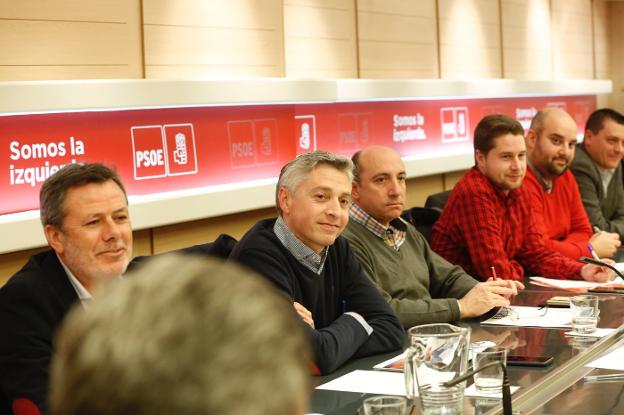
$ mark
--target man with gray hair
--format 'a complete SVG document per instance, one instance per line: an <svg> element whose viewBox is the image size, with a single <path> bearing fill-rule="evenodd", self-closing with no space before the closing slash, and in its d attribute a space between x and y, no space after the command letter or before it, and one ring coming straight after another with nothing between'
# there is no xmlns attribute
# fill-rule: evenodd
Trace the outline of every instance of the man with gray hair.
<svg viewBox="0 0 624 415"><path fill-rule="evenodd" d="M275 292L270 284L242 267L221 260L167 254L150 262L121 283L109 284L86 309L74 308L63 324L56 339L51 376L50 411L52 415L99 415L220 414L296 415L306 412L310 385L308 366L310 354L307 338L289 302Z"/></svg>
<svg viewBox="0 0 624 415"><path fill-rule="evenodd" d="M46 412L49 370L53 335L72 304L89 301L97 287L122 276L132 256L132 234L125 190L117 174L103 164L69 164L45 180L40 192L40 215L46 239L52 249L35 255L0 290L0 332L3 338L0 344L0 413L19 413L29 408Z"/></svg>
<svg viewBox="0 0 624 415"><path fill-rule="evenodd" d="M345 239L340 236L347 223L351 195L352 161L321 150L301 155L282 168L276 190L276 204L279 214L279 218L260 221L244 236L229 257L250 267L268 279L292 301L294 308L301 318L311 339L315 362L322 375L331 372L351 358L395 350L402 347L404 336L402 326L377 289L366 276Z"/></svg>

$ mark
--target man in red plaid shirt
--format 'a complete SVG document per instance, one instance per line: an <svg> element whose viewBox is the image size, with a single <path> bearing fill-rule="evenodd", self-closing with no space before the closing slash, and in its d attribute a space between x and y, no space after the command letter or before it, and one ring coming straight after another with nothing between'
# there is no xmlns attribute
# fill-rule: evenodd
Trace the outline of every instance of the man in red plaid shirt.
<svg viewBox="0 0 624 415"><path fill-rule="evenodd" d="M452 263L459 265L468 273L483 280L497 277L507 279L522 280L527 272L551 278L568 279L583 279L591 281L606 281L612 277L612 272L593 265L586 265L562 255L546 247L531 215L530 202L527 191L521 186L526 172L526 149L522 126L514 119L504 115L488 115L480 121L474 132L475 166L469 170L454 188L440 218L433 227L431 248Z"/></svg>

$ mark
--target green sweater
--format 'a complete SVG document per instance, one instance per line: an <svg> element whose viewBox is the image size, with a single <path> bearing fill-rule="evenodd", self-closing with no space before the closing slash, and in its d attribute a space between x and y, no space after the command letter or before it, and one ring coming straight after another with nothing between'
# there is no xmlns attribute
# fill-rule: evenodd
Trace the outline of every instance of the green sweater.
<svg viewBox="0 0 624 415"><path fill-rule="evenodd" d="M412 225L408 225L406 239L398 251L386 245L383 240L357 222L350 220L343 236L347 238L354 253L360 261L365 272L376 284L384 297L406 328L421 324L448 322L459 320L460 314L457 299L461 298L479 282L463 271L461 267L453 265L431 250L425 239Z"/></svg>

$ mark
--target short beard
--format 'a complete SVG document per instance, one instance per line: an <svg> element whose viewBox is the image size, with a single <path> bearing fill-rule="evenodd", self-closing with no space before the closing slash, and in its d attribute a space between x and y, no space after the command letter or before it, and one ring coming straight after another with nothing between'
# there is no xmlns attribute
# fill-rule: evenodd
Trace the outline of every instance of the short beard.
<svg viewBox="0 0 624 415"><path fill-rule="evenodd" d="M549 174L553 177L559 177L565 173L569 167L569 163L565 165L562 170L560 170L552 164L548 164L546 169Z"/></svg>

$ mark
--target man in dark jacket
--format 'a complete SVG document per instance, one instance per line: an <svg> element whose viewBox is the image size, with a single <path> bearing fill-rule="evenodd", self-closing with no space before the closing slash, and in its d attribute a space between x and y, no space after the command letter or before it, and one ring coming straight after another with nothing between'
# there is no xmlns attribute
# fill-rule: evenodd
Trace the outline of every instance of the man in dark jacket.
<svg viewBox="0 0 624 415"><path fill-rule="evenodd" d="M346 240L340 236L347 223L351 192L352 164L349 159L324 152L305 153L283 167L277 186L276 201L280 216L276 219L260 221L244 236L234 249L230 257L260 273L288 296L305 325L310 337L317 367L324 374L333 371L352 357L365 356L399 349L403 345L404 332L398 319L373 284L364 274L360 264L354 256Z"/></svg>
<svg viewBox="0 0 624 415"><path fill-rule="evenodd" d="M33 406L45 414L48 391L50 361L52 354L52 342L56 329L72 305L78 303L86 305L98 286L121 276L125 271L132 256L132 233L125 190L117 174L102 164L71 164L58 171L45 181L40 192L40 215L46 238L52 249L35 255L0 290L0 331L2 338L0 342L0 413L36 411Z"/></svg>

